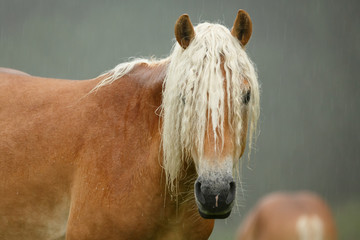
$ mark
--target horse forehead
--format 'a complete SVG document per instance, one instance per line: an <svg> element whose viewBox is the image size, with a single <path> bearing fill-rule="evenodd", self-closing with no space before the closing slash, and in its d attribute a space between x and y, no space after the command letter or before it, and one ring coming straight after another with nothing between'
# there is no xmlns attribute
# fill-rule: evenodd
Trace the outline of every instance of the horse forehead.
<svg viewBox="0 0 360 240"><path fill-rule="evenodd" d="M228 79L226 77L226 70L228 71L231 76L232 74L232 70L230 68L226 69L225 68L225 57L227 56L221 56L220 59L220 70L221 70L224 82L224 86L226 86ZM242 84L246 89L250 87L250 83L249 80L244 77L241 79L237 79L240 81L242 81ZM226 92L226 87L225 90Z"/></svg>

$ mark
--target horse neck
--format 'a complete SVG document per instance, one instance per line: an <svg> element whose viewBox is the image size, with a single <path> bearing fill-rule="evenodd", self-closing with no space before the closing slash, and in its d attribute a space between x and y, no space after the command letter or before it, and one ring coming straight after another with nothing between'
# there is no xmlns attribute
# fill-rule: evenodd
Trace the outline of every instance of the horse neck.
<svg viewBox="0 0 360 240"><path fill-rule="evenodd" d="M114 178L126 170L131 172L140 171L148 166L154 166L159 163L159 149L161 137L160 134L160 118L158 113L161 102L162 85L164 76L164 66L160 65L149 66L146 64L137 64L131 71L110 84L105 85L88 95L83 101L86 106L86 112L83 116L87 130L84 137L86 142L85 154L96 154L91 158L102 159L96 161L109 168L114 168L110 171L114 173ZM94 80L93 85L103 80L104 75ZM99 149L99 143L106 143L101 145L101 149Z"/></svg>
<svg viewBox="0 0 360 240"><path fill-rule="evenodd" d="M161 191L166 191L166 196L169 206L173 206L177 211L181 211L178 206L185 202L195 205L194 196L194 183L197 176L194 164L191 162L186 163L182 166L179 179L176 184L178 186L174 192L170 192L170 191L166 185L164 172L162 167L163 155L162 157L161 144L162 120L160 113L160 108L162 101L163 82L166 75L167 64L153 64L150 66L144 63L142 64L138 64L129 74L123 82L120 81L117 87L112 89L117 93L125 90L115 89L118 87L125 89L132 86L124 86L124 82L131 82L136 84L136 90L130 90L131 94L127 100L138 106L136 111L132 108L132 113L143 119L141 123L146 125L148 130L150 128L150 136L145 131L141 130L138 132L141 139L146 133L146 137L151 137L151 142L148 143L151 147L149 155L146 160L148 162L139 164L136 169L139 171L147 171L150 166L153 170L151 178L153 179L160 178ZM129 122L128 126L134 125L134 122Z"/></svg>
<svg viewBox="0 0 360 240"><path fill-rule="evenodd" d="M137 199L152 199L142 203L142 211L149 212L148 222L156 222L161 226L159 232L176 232L189 231L203 221L197 211L194 195L193 186L196 177L196 171L193 164L182 166L181 175L177 184L177 191L171 192L166 185L165 174L162 167L161 132L162 121L159 108L162 102L162 87L166 72L166 65L158 64L151 65L145 64L139 64L127 74L109 85L101 87L96 94L90 95L96 98L96 106L102 109L106 109L106 117L100 121L106 123L105 128L110 131L100 130L101 136L95 138L95 145L91 146L87 145L87 149L96 149L100 138L104 138L104 133L111 135L102 140L113 145L102 151L96 151L100 156L101 161L95 161L98 165L92 169L107 168L111 165L111 169L105 169L106 177L110 182L122 181L116 183L116 187L113 194L118 196L119 202L114 201L113 205L122 206L123 189L131 189ZM213 221L207 221L203 231L211 232ZM113 141L114 132L118 134L116 141ZM175 239L171 235L168 239Z"/></svg>

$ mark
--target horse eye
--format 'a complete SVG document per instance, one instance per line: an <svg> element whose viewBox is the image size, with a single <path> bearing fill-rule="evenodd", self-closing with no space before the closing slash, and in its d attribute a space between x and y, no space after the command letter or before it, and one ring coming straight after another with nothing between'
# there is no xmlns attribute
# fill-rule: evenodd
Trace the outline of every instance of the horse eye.
<svg viewBox="0 0 360 240"><path fill-rule="evenodd" d="M248 104L250 100L251 92L249 89L243 97L243 102L246 106Z"/></svg>

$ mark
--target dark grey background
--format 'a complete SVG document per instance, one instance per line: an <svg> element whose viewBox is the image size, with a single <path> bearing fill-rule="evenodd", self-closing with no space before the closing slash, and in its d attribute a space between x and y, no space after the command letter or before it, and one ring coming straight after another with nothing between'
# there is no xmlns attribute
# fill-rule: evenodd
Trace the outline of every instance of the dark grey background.
<svg viewBox="0 0 360 240"><path fill-rule="evenodd" d="M337 222L341 239L360 239L360 136L360 85L359 81L360 69L360 13L359 1L317 0L296 1L286 0L273 1L259 0L227 1L223 0L193 1L124 1L66 0L58 1L22 0L0 0L0 66L16 68L34 75L59 78L80 79L92 78L133 56L155 56L159 58L167 56L174 42L173 27L176 20L182 13L188 13L194 24L204 21L220 22L230 28L239 8L247 10L253 21L253 34L247 50L257 67L262 88L261 103L260 135L252 159L247 167L246 159L242 172L244 195L239 195L240 206L229 219L217 222L211 239L231 239L244 215L260 197L271 191L308 189L317 192L330 203Z"/></svg>

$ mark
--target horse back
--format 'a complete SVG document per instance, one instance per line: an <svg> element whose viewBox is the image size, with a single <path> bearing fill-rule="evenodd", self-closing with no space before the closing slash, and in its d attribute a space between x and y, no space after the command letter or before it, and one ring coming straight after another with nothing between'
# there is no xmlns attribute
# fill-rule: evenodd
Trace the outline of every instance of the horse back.
<svg viewBox="0 0 360 240"><path fill-rule="evenodd" d="M0 73L7 73L12 74L23 75L30 76L29 74L15 69L0 67Z"/></svg>

